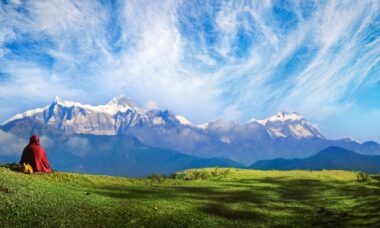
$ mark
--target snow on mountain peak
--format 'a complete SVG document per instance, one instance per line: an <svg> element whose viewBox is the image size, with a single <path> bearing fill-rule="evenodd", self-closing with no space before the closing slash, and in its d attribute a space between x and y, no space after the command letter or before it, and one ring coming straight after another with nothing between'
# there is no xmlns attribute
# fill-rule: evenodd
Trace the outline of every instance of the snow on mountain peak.
<svg viewBox="0 0 380 228"><path fill-rule="evenodd" d="M209 122L207 122L205 123L196 125L197 128L204 129L204 130L208 128Z"/></svg>
<svg viewBox="0 0 380 228"><path fill-rule="evenodd" d="M113 105L126 107L129 106L135 106L130 98L124 95L119 95L115 97L109 101L107 105Z"/></svg>
<svg viewBox="0 0 380 228"><path fill-rule="evenodd" d="M339 140L346 142L351 142L360 143L360 142L356 140L351 137L346 137Z"/></svg>
<svg viewBox="0 0 380 228"><path fill-rule="evenodd" d="M119 95L110 100L107 104L103 106L105 111L109 113L113 113L115 114L118 112L124 112L128 110L129 109L131 109L141 114L142 112L143 114L143 109L141 108L133 102L131 98L127 96L120 94L122 95Z"/></svg>
<svg viewBox="0 0 380 228"><path fill-rule="evenodd" d="M108 104L104 105L100 105L94 106L86 104L82 104L78 102L68 101L56 96L53 103L44 107L34 109L15 115L9 119L3 122L2 125L14 120L21 119L27 117L31 117L37 114L46 112L50 106L58 106L66 108L78 107L86 110L92 112L100 113L104 113L113 115L119 112L125 112L129 109L132 109L138 113L142 113L141 109L136 105L134 105L130 98L120 95L111 100Z"/></svg>
<svg viewBox="0 0 380 228"><path fill-rule="evenodd" d="M66 107L79 107L90 111L111 114L115 114L119 112L125 112L130 109L135 111L139 113L142 113L142 109L133 103L131 99L129 97L122 95L120 95L112 99L105 105L100 105L94 106L86 104L82 104L77 102L67 101L62 99L58 97L55 98L55 103L61 106Z"/></svg>
<svg viewBox="0 0 380 228"><path fill-rule="evenodd" d="M267 128L268 133L273 137L278 138L283 138L292 137L297 139L306 138L324 138L324 137L317 127L310 123L302 116L295 112L286 112L282 111L263 120L252 119L248 122L256 122L262 125Z"/></svg>
<svg viewBox="0 0 380 228"><path fill-rule="evenodd" d="M29 117L51 126L53 126L71 133L75 133L113 135L129 127L146 124L159 125L165 125L174 119L177 120L172 124L189 125L193 124L184 117L179 115L175 116L171 114L167 111L163 112L143 109L133 103L129 97L123 95L119 95L108 102L107 104L94 106L71 101L67 101L55 96L54 102L42 108L33 109L14 116L3 123L5 125L11 121L23 119Z"/></svg>
<svg viewBox="0 0 380 228"><path fill-rule="evenodd" d="M289 113L291 112L286 112L282 111L266 119L266 121L272 121L270 122L279 121L298 121L304 119L304 118L297 113L295 112Z"/></svg>
<svg viewBox="0 0 380 228"><path fill-rule="evenodd" d="M66 100L56 97L54 102L46 107L30 110L14 116L10 119L3 123L4 124L11 121L28 117L34 118L51 125L69 129L75 133L116 134L119 128L149 122L154 125L166 125L167 119L163 117L156 111L141 108L133 103L128 96L120 95L110 100L106 105L94 106ZM291 138L295 139L312 138L325 138L317 127L310 123L300 115L294 112L280 112L265 119L261 120L252 119L247 123L255 122L263 126L271 137L276 138ZM239 127L239 124L234 122L221 120L199 125L194 125L184 117L180 115L175 115L176 124L191 126L209 131L221 131L225 132L235 127ZM94 128L94 122L100 125Z"/></svg>
<svg viewBox="0 0 380 228"><path fill-rule="evenodd" d="M82 106L86 106L87 105L83 105L80 103L71 101L67 101L62 99L57 96L56 96L54 101L53 104L57 104L64 107ZM89 106L88 104L87 106Z"/></svg>
<svg viewBox="0 0 380 228"><path fill-rule="evenodd" d="M286 112L282 111L265 119L261 120L253 118L252 119L248 121L248 123L253 122L257 122L265 126L268 122L278 122L293 121L297 121L304 120L304 117L295 112Z"/></svg>
<svg viewBox="0 0 380 228"><path fill-rule="evenodd" d="M184 117L180 115L177 115L175 116L176 118L180 123L180 124L185 125L192 125L192 124L189 120Z"/></svg>
<svg viewBox="0 0 380 228"><path fill-rule="evenodd" d="M43 111L48 109L50 107L48 106L44 106L46 107L38 108L34 109L26 111L27 112L20 113L13 116L2 123L0 125L3 125L12 121L25 118L25 117L29 117L34 115L38 113L42 113Z"/></svg>

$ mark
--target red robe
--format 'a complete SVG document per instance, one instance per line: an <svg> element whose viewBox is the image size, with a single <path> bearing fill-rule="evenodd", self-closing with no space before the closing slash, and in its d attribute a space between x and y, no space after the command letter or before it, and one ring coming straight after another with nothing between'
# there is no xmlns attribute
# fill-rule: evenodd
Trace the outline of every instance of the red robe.
<svg viewBox="0 0 380 228"><path fill-rule="evenodd" d="M20 164L27 163L31 165L33 169L34 172L43 172L50 173L51 171L49 163L45 152L43 148L40 146L39 137L38 135L33 135L30 139L30 141L23 151L20 162Z"/></svg>

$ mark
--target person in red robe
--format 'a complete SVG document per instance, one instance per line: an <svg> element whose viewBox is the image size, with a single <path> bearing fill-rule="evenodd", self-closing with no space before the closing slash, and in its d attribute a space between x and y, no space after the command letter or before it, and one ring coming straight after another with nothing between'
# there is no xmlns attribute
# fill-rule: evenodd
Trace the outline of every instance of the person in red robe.
<svg viewBox="0 0 380 228"><path fill-rule="evenodd" d="M41 147L39 137L39 136L35 134L30 137L30 141L28 145L24 148L21 158L20 162L21 166L23 163L28 164L32 166L34 172L41 172L50 173L51 169L45 152L43 148Z"/></svg>

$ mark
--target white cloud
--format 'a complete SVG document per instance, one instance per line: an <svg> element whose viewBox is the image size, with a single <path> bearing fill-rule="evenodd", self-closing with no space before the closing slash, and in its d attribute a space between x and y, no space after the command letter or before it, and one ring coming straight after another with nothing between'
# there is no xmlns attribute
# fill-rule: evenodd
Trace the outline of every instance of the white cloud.
<svg viewBox="0 0 380 228"><path fill-rule="evenodd" d="M328 1L324 4L318 2L308 18L303 18L298 2L293 9L298 21L294 28L284 32L279 31L272 14L273 1L257 1L246 4L240 2L226 1L215 7L206 2L192 11L190 19L185 20L186 10L178 10L187 2L175 1L128 1L116 4L114 12L111 6L92 1L61 1L32 1L0 7L0 61L0 71L10 75L10 79L0 81L0 105L4 107L0 114L7 115L18 112L27 105L20 105L20 100L30 106L49 102L57 95L65 98L93 104L120 93L125 93L142 105L154 99L161 108L168 108L185 116L196 123L227 116L245 121L253 116L267 115L283 109L295 110L309 117L328 116L351 105L349 97L352 91L379 80L367 73L377 64L379 51L378 38L372 43L363 43L365 31L374 20L379 10L379 4L376 0L363 3ZM32 60L8 58L9 51L3 44L17 40L23 41L26 33L29 40L42 42L39 53L46 53L55 59L49 67ZM315 57L298 71L287 76L280 73L278 67L292 57L301 46L315 51ZM235 55L237 50L236 43L240 29L252 36L251 44L247 44L247 53L243 58ZM205 18L202 12L208 16L210 30L182 31L180 22L184 21L190 26L203 26ZM22 4L29 16L16 9ZM194 64L193 60L203 62L202 69ZM206 32L213 33L212 42L208 40L210 35Z"/></svg>
<svg viewBox="0 0 380 228"><path fill-rule="evenodd" d="M199 60L205 64L210 65L208 66L212 66L216 64L216 61L207 55L203 54L204 55L199 54L194 57Z"/></svg>
<svg viewBox="0 0 380 228"><path fill-rule="evenodd" d="M86 156L86 155L91 149L89 145L88 139L79 137L77 136L73 136L72 138L71 136L67 142L68 147L70 152L77 156L82 157Z"/></svg>
<svg viewBox="0 0 380 228"><path fill-rule="evenodd" d="M260 10L245 8L239 9L227 8L233 14L240 9L251 14L255 21L256 34L263 34L260 40L253 45L251 55L243 61L236 64L225 65L219 71L221 81L225 80L227 92L234 94L225 98L231 102L244 111L243 117L250 118L247 113L251 115L269 114L283 109L296 110L310 117L315 118L322 116L327 116L350 104L350 99L342 104L342 99L348 96L356 89L362 87L370 78L369 71L379 60L375 57L379 50L377 43L367 44L363 43L363 35L371 22L375 19L379 6L376 2L358 5L348 2L343 3L329 2L325 5L317 5L316 10L310 19L306 20L300 18L296 28L285 34L277 33L265 20L265 13L270 13L264 7ZM296 50L303 46L314 49L316 53L314 58L297 72L292 73L289 77L280 73L278 66L294 55ZM226 29L231 35L236 31L231 24L231 18L222 17L229 23L224 23ZM235 20L235 26L240 22Z"/></svg>
<svg viewBox="0 0 380 228"><path fill-rule="evenodd" d="M61 97L69 97L82 99L86 96L85 92L80 89L75 88L70 81L67 81L63 78L43 69L37 65L18 61L9 61L11 62L6 62L1 65L3 72L12 75L12 78L0 84L0 102L1 106L20 105L20 101L27 103L34 103L43 101L45 104L50 103L58 93ZM7 99L11 98L11 104Z"/></svg>
<svg viewBox="0 0 380 228"><path fill-rule="evenodd" d="M41 135L43 136L40 136L40 145L43 147L53 147L55 143L51 138L45 135Z"/></svg>
<svg viewBox="0 0 380 228"><path fill-rule="evenodd" d="M19 138L13 134L11 133L5 132L1 130L0 131L0 155L17 155L21 156L23 150L27 143L24 139Z"/></svg>
<svg viewBox="0 0 380 228"><path fill-rule="evenodd" d="M236 105L230 105L225 108L221 117L222 118L228 120L239 120L241 117L242 113Z"/></svg>
<svg viewBox="0 0 380 228"><path fill-rule="evenodd" d="M144 106L145 109L159 109L159 106L158 105L155 101L149 100Z"/></svg>

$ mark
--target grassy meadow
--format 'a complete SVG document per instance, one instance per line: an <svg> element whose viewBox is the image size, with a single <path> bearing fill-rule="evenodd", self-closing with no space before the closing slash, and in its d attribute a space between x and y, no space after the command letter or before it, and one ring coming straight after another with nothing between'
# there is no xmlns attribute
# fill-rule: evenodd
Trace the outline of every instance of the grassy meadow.
<svg viewBox="0 0 380 228"><path fill-rule="evenodd" d="M282 226L303 227L307 226L338 227L376 226L380 224L380 176L372 175L367 181L357 182L357 173L345 171L261 171L237 169L221 169L215 168L192 170L177 173L174 177L166 178L159 175L140 179L58 172L46 175L29 175L13 171L6 167L0 167L0 227L38 227L42 226L67 227L222 227L265 227Z"/></svg>

